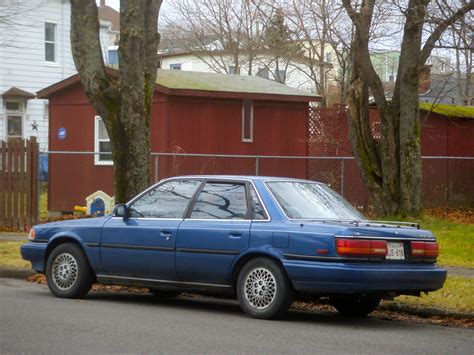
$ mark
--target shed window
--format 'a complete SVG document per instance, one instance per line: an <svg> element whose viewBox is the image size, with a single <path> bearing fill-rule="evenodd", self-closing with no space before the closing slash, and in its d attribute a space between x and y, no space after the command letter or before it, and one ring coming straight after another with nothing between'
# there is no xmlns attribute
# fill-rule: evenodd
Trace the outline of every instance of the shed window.
<svg viewBox="0 0 474 355"><path fill-rule="evenodd" d="M242 142L253 142L253 101L251 100L243 100L242 109Z"/></svg>
<svg viewBox="0 0 474 355"><path fill-rule="evenodd" d="M45 25L45 61L48 62L56 62L56 37L57 37L56 33L57 25L53 23L50 23L46 22Z"/></svg>
<svg viewBox="0 0 474 355"><path fill-rule="evenodd" d="M181 63L176 63L178 64L170 64L170 70L181 70Z"/></svg>
<svg viewBox="0 0 474 355"><path fill-rule="evenodd" d="M109 165L113 164L112 160L111 147L111 142L104 123L100 116L95 116L95 151L101 154L95 154L95 165Z"/></svg>

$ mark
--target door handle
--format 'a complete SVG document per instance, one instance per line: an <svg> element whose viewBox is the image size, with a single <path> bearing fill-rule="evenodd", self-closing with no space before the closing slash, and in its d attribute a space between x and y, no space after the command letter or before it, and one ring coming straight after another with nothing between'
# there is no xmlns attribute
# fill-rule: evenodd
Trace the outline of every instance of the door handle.
<svg viewBox="0 0 474 355"><path fill-rule="evenodd" d="M166 241L170 240L172 234L172 230L170 229L161 229L160 232L160 234L163 238L164 236Z"/></svg>
<svg viewBox="0 0 474 355"><path fill-rule="evenodd" d="M232 239L232 237L236 238L240 238L242 235L242 231L240 230L231 230L229 233L229 235Z"/></svg>

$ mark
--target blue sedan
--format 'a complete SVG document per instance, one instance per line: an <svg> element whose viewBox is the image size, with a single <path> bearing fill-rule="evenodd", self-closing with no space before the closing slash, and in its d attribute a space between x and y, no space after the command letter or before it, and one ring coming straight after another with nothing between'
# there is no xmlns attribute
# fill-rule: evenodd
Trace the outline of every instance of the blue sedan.
<svg viewBox="0 0 474 355"><path fill-rule="evenodd" d="M87 294L93 283L146 287L155 295L170 296L186 291L224 295L237 298L244 312L255 318L274 318L286 312L295 296L306 295L325 300L343 314L362 317L374 310L382 299L404 294L414 295L442 288L447 271L435 265L440 250L432 233L409 223L368 221L344 199L324 184L311 181L285 178L230 176L185 176L163 180L132 199L129 203L115 206L113 215L98 218L75 220L37 225L30 232L30 241L21 248L23 258L30 261L34 270L46 274L49 288L54 295L65 298L80 298Z"/></svg>

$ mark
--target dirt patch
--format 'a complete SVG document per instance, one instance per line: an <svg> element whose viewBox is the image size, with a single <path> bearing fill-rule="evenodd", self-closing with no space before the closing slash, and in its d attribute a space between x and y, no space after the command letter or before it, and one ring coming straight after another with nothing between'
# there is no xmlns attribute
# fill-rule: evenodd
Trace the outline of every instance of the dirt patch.
<svg viewBox="0 0 474 355"><path fill-rule="evenodd" d="M474 209L468 209L446 208L435 208L426 210L427 213L435 217L445 219L453 222L467 224L474 224Z"/></svg>

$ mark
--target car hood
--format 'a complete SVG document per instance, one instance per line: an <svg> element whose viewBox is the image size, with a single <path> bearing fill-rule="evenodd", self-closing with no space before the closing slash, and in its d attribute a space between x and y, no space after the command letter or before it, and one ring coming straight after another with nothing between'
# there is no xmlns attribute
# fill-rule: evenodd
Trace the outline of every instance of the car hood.
<svg viewBox="0 0 474 355"><path fill-rule="evenodd" d="M90 227L99 227L103 226L105 222L112 217L108 214L107 216L91 218L85 218L69 220L65 220L61 221L46 223L33 226L33 228L37 231L44 229L67 228Z"/></svg>

